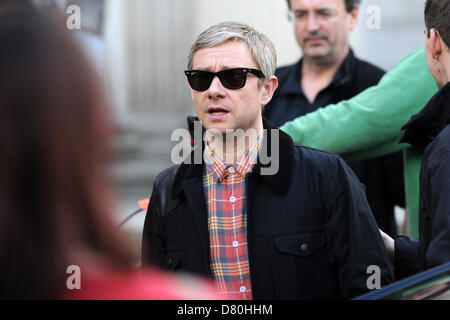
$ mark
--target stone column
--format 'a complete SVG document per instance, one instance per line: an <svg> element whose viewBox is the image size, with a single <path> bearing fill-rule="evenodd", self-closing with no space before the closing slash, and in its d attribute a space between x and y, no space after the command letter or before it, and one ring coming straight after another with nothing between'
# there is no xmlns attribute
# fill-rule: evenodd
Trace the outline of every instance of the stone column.
<svg viewBox="0 0 450 320"><path fill-rule="evenodd" d="M145 113L152 110L182 109L190 100L183 72L186 65L186 56L191 40L191 1L141 0L126 1L120 0L107 0L105 13L106 23L105 32L106 58L109 71L112 91L115 97L114 105L121 112L132 112Z"/></svg>

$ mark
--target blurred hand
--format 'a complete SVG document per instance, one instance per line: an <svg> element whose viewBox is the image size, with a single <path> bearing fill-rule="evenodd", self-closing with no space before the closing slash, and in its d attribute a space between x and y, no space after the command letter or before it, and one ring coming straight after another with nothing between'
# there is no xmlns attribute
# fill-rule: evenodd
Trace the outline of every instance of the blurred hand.
<svg viewBox="0 0 450 320"><path fill-rule="evenodd" d="M390 236L385 233L380 229L380 232L387 252L388 253L391 260L391 263L394 263L395 255L395 248L394 241Z"/></svg>

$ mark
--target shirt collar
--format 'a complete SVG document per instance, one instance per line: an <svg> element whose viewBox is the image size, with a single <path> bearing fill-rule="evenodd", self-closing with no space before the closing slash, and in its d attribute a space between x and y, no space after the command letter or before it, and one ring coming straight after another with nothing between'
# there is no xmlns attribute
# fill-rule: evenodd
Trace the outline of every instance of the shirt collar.
<svg viewBox="0 0 450 320"><path fill-rule="evenodd" d="M205 166L207 171L211 174L213 178L217 183L221 183L229 174L232 174L233 169L237 172L243 177L245 177L247 173L251 172L253 167L257 160L257 156L260 148L262 137L263 136L259 135L256 142L252 145L242 157L235 163L225 163L222 158L213 151L207 143L204 150L206 150L205 157ZM230 168L233 168L231 172L230 172Z"/></svg>
<svg viewBox="0 0 450 320"><path fill-rule="evenodd" d="M401 128L404 130L404 135L399 142L408 143L422 150L424 150L434 139L450 122L450 109L448 108L450 100L450 82L449 82L444 86L434 95L420 112L412 116L410 120Z"/></svg>
<svg viewBox="0 0 450 320"><path fill-rule="evenodd" d="M292 180L292 173L296 164L294 160L294 142L290 136L272 125L263 117L264 134L261 140L261 145L260 149L265 150L272 150L272 143L278 143L279 147L276 149L283 152L278 152L279 159L277 166L278 170L272 174L262 174L265 168L270 168L273 164L272 160L267 163L262 163L259 157L250 174L254 177L259 176L272 190L275 194L280 195L286 194L290 188ZM203 155L200 163L196 162L196 155L197 149L194 149L184 162L177 166L173 172L174 176L171 191L171 198L175 199L179 196L181 192L188 190L188 186L185 183L196 185L201 187L201 180L205 171L205 161ZM204 139L202 142L200 148L202 156L205 146ZM272 136L274 130L278 131L278 135ZM276 138L275 142L271 141Z"/></svg>

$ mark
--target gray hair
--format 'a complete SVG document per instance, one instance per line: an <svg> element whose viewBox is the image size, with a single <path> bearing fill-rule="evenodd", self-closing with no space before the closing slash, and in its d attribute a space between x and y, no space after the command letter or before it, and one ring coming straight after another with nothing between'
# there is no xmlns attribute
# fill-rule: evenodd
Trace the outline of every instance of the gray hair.
<svg viewBox="0 0 450 320"><path fill-rule="evenodd" d="M275 47L268 37L245 24L236 22L223 22L210 27L199 35L192 46L189 53L188 60L188 69L193 69L193 59L196 52L203 48L210 48L229 41L241 41L247 44L253 57L264 75L266 79L274 75L277 61L277 57Z"/></svg>

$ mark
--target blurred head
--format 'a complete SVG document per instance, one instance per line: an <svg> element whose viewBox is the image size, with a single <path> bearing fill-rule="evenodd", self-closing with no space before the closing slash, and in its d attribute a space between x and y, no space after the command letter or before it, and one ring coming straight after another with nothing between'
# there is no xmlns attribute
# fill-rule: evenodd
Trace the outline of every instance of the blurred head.
<svg viewBox="0 0 450 320"><path fill-rule="evenodd" d="M207 89L202 91L195 90L189 82L192 98L196 107L197 115L206 129L217 129L224 133L226 129L262 129L262 123L261 108L269 102L277 85L277 80L274 74L276 66L276 51L271 41L264 35L244 24L233 22L225 22L210 27L198 36L191 48L188 59L188 69L215 72L236 68L242 68L253 69L253 71L230 75L243 81L244 87L236 89L227 88L217 76L213 78L211 83Z"/></svg>
<svg viewBox="0 0 450 320"><path fill-rule="evenodd" d="M360 0L288 0L288 4L291 14L291 18L294 24L296 37L306 60L310 60L329 64L335 62L345 54L349 47L349 33L356 27Z"/></svg>
<svg viewBox="0 0 450 320"><path fill-rule="evenodd" d="M450 81L450 53L449 49L450 43L450 0L426 0L424 16L425 16L426 36L425 50L427 62L430 70L437 83L439 88L440 88Z"/></svg>
<svg viewBox="0 0 450 320"><path fill-rule="evenodd" d="M343 0L345 3L346 9L349 13L350 12L355 8L355 6L360 4L361 0ZM288 5L289 10L291 10L291 1L293 0L286 0Z"/></svg>
<svg viewBox="0 0 450 320"><path fill-rule="evenodd" d="M67 276L66 269L71 264L81 265L84 261L78 258L94 256L113 266L124 266L128 264L128 256L121 241L116 238L110 211L110 199L104 173L104 166L108 156L108 149L111 127L100 83L95 73L65 27L65 22L54 14L39 12L31 6L22 5L18 6L2 5L0 9L0 231L0 298L56 298L65 288Z"/></svg>

